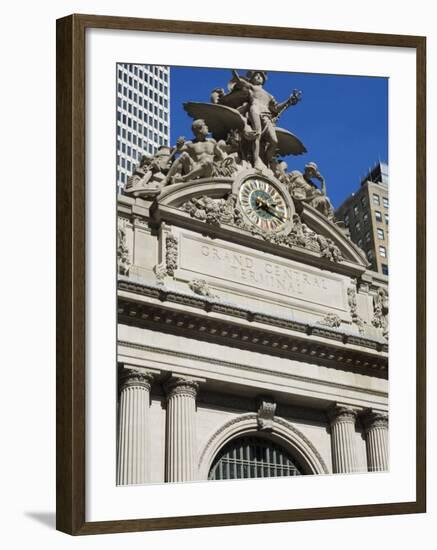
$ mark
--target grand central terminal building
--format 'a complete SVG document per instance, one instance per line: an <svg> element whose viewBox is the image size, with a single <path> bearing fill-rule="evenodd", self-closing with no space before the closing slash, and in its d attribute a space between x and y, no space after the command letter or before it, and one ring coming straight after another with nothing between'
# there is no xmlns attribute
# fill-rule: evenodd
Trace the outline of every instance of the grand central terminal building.
<svg viewBox="0 0 437 550"><path fill-rule="evenodd" d="M314 163L308 163L303 172L289 171L280 157L299 154L304 147L297 138L264 116L238 111L228 98L231 93L212 97L211 103L185 104L185 110L193 119L193 141L179 142L174 149L162 146L154 157L144 157L118 201L118 401L117 484L134 484L377 471L388 470L388 297L387 276L370 270L366 254L351 241L345 227L335 219L323 179ZM242 91L250 84L260 91L263 82L252 73L235 81ZM298 102L296 95L287 105L270 102L272 114ZM267 131L256 132L257 122Z"/></svg>

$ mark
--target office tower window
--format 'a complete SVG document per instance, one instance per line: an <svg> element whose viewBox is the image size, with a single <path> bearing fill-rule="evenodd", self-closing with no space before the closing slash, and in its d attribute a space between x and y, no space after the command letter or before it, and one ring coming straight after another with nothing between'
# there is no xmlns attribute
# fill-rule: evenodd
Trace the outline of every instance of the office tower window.
<svg viewBox="0 0 437 550"><path fill-rule="evenodd" d="M387 197L383 197L383 206L388 209L389 207L389 201Z"/></svg>
<svg viewBox="0 0 437 550"><path fill-rule="evenodd" d="M375 217L377 222L381 222L382 220L382 215L380 211L375 211Z"/></svg>
<svg viewBox="0 0 437 550"><path fill-rule="evenodd" d="M385 275L388 275L389 274L388 265L384 264L381 264L382 269L382 273Z"/></svg>
<svg viewBox="0 0 437 550"><path fill-rule="evenodd" d="M155 154L158 143L168 143L169 137L164 131L168 133L170 129L166 123L169 116L161 110L162 117L158 117L158 105L153 104L149 99L159 101L160 105L169 104L169 88L162 83L169 81L167 69L150 65L120 64L116 69L118 95L115 102L119 108L124 110L116 115L120 123L117 127L117 180L118 190L122 189L124 183L127 179L126 170L131 171L143 153ZM159 129L160 135L149 133L149 127ZM126 151L129 146L129 155Z"/></svg>
<svg viewBox="0 0 437 550"><path fill-rule="evenodd" d="M380 204L380 198L378 194L374 193L373 194L373 203L374 205L379 206Z"/></svg>
<svg viewBox="0 0 437 550"><path fill-rule="evenodd" d="M381 257L386 257L386 247L381 245L379 247L379 253Z"/></svg>
<svg viewBox="0 0 437 550"><path fill-rule="evenodd" d="M379 239L382 240L384 239L384 230L380 228L377 228L377 234Z"/></svg>

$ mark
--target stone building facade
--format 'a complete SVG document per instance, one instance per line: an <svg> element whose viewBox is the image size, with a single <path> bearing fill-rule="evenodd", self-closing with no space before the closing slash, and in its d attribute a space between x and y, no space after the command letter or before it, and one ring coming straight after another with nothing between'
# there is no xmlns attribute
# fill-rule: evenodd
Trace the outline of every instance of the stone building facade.
<svg viewBox="0 0 437 550"><path fill-rule="evenodd" d="M209 104L184 104L184 108L194 119L192 141L179 140L175 148L161 151L138 168L128 190L118 198L118 404L117 481L118 485L298 475L383 471L388 469L388 304L387 277L370 270L365 253L353 242L334 216L323 179L314 163L307 164L304 173L288 171L278 157L307 151L297 137L273 124L283 110L298 103L301 94L295 91L286 102L278 104L268 95L270 115L244 112L235 108L242 97L263 98L265 73L249 71L245 79L233 71L234 86L229 94L215 91ZM243 94L252 85L256 96ZM257 123L269 131L254 132ZM311 179L321 181L321 190Z"/></svg>
<svg viewBox="0 0 437 550"><path fill-rule="evenodd" d="M122 196L118 200L121 241L119 256L118 309L119 426L117 483L122 484L207 479L216 457L227 443L247 435L277 443L296 461L303 474L384 470L388 467L387 441L388 417L387 342L378 319L378 292L386 285L368 269L362 253L335 226L307 205L300 216L310 226L331 237L344 258L340 263L304 247L290 248L261 239L234 225L211 223L180 208L198 194L229 192L232 181L212 182L200 181L168 187L157 202Z"/></svg>

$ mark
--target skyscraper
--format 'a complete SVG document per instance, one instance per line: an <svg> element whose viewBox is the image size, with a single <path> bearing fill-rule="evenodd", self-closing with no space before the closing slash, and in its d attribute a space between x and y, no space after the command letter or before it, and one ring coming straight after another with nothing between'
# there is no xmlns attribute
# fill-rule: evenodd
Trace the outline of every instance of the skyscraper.
<svg viewBox="0 0 437 550"><path fill-rule="evenodd" d="M349 196L336 211L336 218L344 221L345 225L349 230L352 241L365 251L372 270L388 275L389 263L388 241L389 225L388 167L386 163L378 162L362 180L358 191Z"/></svg>
<svg viewBox="0 0 437 550"><path fill-rule="evenodd" d="M170 132L170 68L165 66L118 63L117 68L117 188L119 193L144 153L153 155L159 146L169 144Z"/></svg>

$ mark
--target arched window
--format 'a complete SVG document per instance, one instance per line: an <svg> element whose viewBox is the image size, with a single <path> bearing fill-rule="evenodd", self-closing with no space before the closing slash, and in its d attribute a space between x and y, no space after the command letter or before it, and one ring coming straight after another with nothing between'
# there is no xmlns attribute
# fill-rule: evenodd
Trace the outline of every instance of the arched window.
<svg viewBox="0 0 437 550"><path fill-rule="evenodd" d="M280 446L267 439L256 437L250 437L246 436L231 441L222 448L214 460L209 473L208 479L213 480L235 479L246 478L258 478L288 476L294 476L304 474L304 472L295 459L285 450Z"/></svg>

